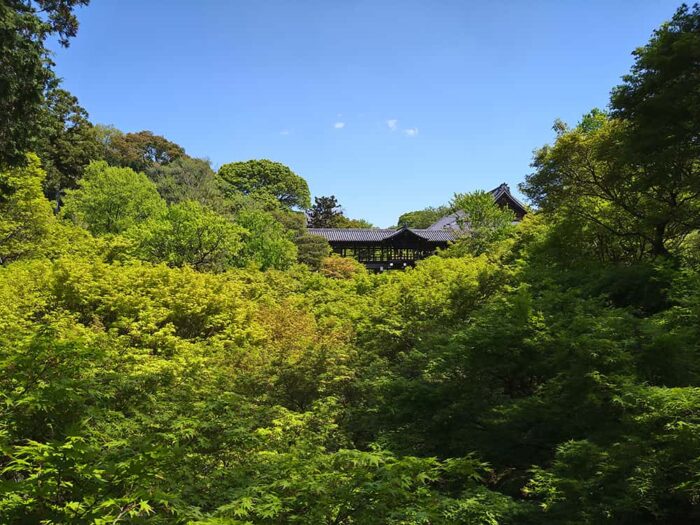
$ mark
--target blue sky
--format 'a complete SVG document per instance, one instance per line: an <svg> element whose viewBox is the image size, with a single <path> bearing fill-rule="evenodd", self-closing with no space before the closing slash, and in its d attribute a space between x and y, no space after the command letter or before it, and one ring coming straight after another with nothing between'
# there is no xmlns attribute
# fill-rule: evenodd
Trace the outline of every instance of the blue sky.
<svg viewBox="0 0 700 525"><path fill-rule="evenodd" d="M350 217L364 218L380 226L392 225L400 213L447 202L453 193L492 188L505 181L513 188L528 174L532 150L552 140L551 123L558 117L573 124L592 107L605 107L610 90L632 64L631 50L646 43L654 28L671 17L679 3L658 0L528 1L246 0L93 0L91 6L79 10L80 31L68 50L59 50L54 58L65 87L78 96L94 122L112 124L125 131L151 130L181 144L190 155L209 158L215 167L228 162L265 157L286 164L308 181L313 195L336 195Z"/></svg>

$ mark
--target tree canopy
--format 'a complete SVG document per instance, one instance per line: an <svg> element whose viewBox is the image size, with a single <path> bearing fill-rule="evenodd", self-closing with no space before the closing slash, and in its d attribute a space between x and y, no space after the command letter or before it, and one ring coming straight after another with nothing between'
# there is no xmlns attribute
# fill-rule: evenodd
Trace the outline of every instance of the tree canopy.
<svg viewBox="0 0 700 525"><path fill-rule="evenodd" d="M182 147L159 135L156 135L150 131L141 131L133 133L124 133L112 131L103 134L104 159L108 161L111 165L131 168L135 171L143 172L151 168L162 166L185 156L185 152Z"/></svg>
<svg viewBox="0 0 700 525"><path fill-rule="evenodd" d="M333 228L337 227L338 219L342 215L342 211L338 202L335 196L322 196L314 198L314 203L307 213L307 223L310 228Z"/></svg>
<svg viewBox="0 0 700 525"><path fill-rule="evenodd" d="M508 237L514 227L515 215L513 211L508 208L499 206L494 202L493 195L489 192L477 191L472 193L460 194L455 194L449 207L459 213L457 221L464 235L453 249L466 248L470 254L479 255L493 249L494 245Z"/></svg>
<svg viewBox="0 0 700 525"><path fill-rule="evenodd" d="M297 208L302 209L308 208L310 204L310 193L306 181L286 166L278 162L262 159L264 160L251 160L244 162L234 162L222 165L218 172L218 176L222 183L225 193L240 193L246 195L256 195L260 194L271 196L277 199L281 205L291 209Z"/></svg>
<svg viewBox="0 0 700 525"><path fill-rule="evenodd" d="M127 235L136 241L136 253L139 258L147 261L164 262L171 266L180 267L187 265L201 271L222 271L236 264L237 256L244 246L243 238L249 233L228 219L204 207L196 201L184 201L170 206L164 215L155 217L128 231Z"/></svg>
<svg viewBox="0 0 700 525"><path fill-rule="evenodd" d="M677 11L672 20L656 30L649 43L634 52L635 62L630 73L623 77L624 83L613 90L610 115L595 109L572 130L562 123L556 123L557 141L539 150L533 163L535 172L528 177L523 190L535 203L547 209L564 207L579 215L586 225L616 239L618 247L624 257L640 257L647 253L666 256L700 225L698 210L700 191L699 137L698 119L700 112L697 103L700 93L697 61L700 56L700 6L688 7L684 5Z"/></svg>
<svg viewBox="0 0 700 525"><path fill-rule="evenodd" d="M91 163L86 169L84 177L80 181L77 189L68 191L65 200L64 215L71 218L77 223L83 225L93 234L121 233L143 221L161 215L165 210L165 204L159 195L155 186L144 174L135 172L129 168L112 167L103 161Z"/></svg>
<svg viewBox="0 0 700 525"><path fill-rule="evenodd" d="M420 210L404 213L398 218L397 225L400 227L404 226L412 228L418 228L420 229L427 228L441 218L455 211L448 206L440 206L438 207L430 207Z"/></svg>
<svg viewBox="0 0 700 525"><path fill-rule="evenodd" d="M86 166L92 161L100 158L100 145L93 126L89 120L87 112L79 104L77 98L64 89L52 88L47 92L41 126L41 133L35 150L42 160L43 168L48 173L44 184L45 192L48 197L58 202L62 199L63 192L67 189L74 189L83 175Z"/></svg>
<svg viewBox="0 0 700 525"><path fill-rule="evenodd" d="M191 200L197 201L204 205L215 208L220 208L224 206L222 193L217 182L215 173L208 162L202 159L196 159L186 156L178 158L167 164L157 164L147 169L146 174L156 185L161 196L169 203L176 203Z"/></svg>
<svg viewBox="0 0 700 525"><path fill-rule="evenodd" d="M43 196L41 189L46 174L41 170L39 159L34 155L29 155L25 166L17 167L0 173L0 185L3 189L3 194L0 200L0 264L6 264L11 261L35 252L47 236L50 227L52 216L49 203Z"/></svg>

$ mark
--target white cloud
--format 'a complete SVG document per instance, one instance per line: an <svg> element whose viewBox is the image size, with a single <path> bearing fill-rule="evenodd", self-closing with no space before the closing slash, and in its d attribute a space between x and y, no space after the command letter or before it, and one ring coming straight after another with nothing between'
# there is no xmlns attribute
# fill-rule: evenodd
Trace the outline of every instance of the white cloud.
<svg viewBox="0 0 700 525"><path fill-rule="evenodd" d="M345 127L345 122L335 122L333 126L336 129L341 129Z"/></svg>
<svg viewBox="0 0 700 525"><path fill-rule="evenodd" d="M290 131L286 129L285 129L281 131L280 130L280 135L289 135L290 133Z"/></svg>
<svg viewBox="0 0 700 525"><path fill-rule="evenodd" d="M390 119L386 121L386 123L388 127L391 131L395 131L397 129L398 125L398 120L396 119Z"/></svg>
<svg viewBox="0 0 700 525"><path fill-rule="evenodd" d="M414 137L418 135L418 128L410 128L403 130L404 134L405 134L410 137Z"/></svg>

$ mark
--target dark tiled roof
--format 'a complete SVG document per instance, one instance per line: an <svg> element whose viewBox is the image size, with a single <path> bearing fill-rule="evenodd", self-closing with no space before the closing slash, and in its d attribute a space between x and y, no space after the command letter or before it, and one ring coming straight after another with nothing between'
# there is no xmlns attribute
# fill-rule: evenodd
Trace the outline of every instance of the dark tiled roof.
<svg viewBox="0 0 700 525"><path fill-rule="evenodd" d="M400 234L406 230L429 242L445 242L454 240L456 237L456 232L448 230L406 229L344 229L322 228L309 228L307 233L321 236L330 242L378 242L383 241Z"/></svg>
<svg viewBox="0 0 700 525"><path fill-rule="evenodd" d="M527 210L524 204L511 194L509 186L505 183L503 183L491 191L495 201L498 201L504 194L517 206L521 208L524 212Z"/></svg>
<svg viewBox="0 0 700 525"><path fill-rule="evenodd" d="M403 228L399 229L346 229L324 228L308 228L308 233L321 236L330 242L381 242L408 231L429 242L442 243L455 240L459 235L462 228L459 219L465 215L463 211L459 210L440 219L426 229ZM490 192L496 202L505 195L517 206L525 210L524 205L514 197L513 197L507 184L503 183Z"/></svg>
<svg viewBox="0 0 700 525"><path fill-rule="evenodd" d="M322 236L329 241L380 241L385 239L396 233L396 230L390 229L350 229L328 228L310 228L306 230L310 234Z"/></svg>
<svg viewBox="0 0 700 525"><path fill-rule="evenodd" d="M452 241L456 239L459 232L452 230L445 229L445 230L416 229L411 229L411 231L421 237L430 242L443 242Z"/></svg>
<svg viewBox="0 0 700 525"><path fill-rule="evenodd" d="M465 215L464 211L458 209L458 211L448 215L441 218L437 221L429 226L428 230L432 231L449 230L461 230L461 226L458 219Z"/></svg>

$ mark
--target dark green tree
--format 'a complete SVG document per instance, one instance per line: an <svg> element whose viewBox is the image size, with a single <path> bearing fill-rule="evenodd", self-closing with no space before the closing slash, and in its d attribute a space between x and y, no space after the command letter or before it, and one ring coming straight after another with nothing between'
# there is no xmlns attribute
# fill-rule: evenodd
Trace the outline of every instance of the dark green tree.
<svg viewBox="0 0 700 525"><path fill-rule="evenodd" d="M312 228L334 228L338 227L338 220L343 214L342 210L335 196L326 196L314 197L314 203L307 213L308 221L308 226Z"/></svg>
<svg viewBox="0 0 700 525"><path fill-rule="evenodd" d="M35 141L40 134L40 118L44 101L44 93L55 80L49 52L45 44L48 36L57 35L61 45L68 47L70 38L77 34L78 22L74 12L75 7L87 5L90 0L5 0L0 5L0 166L24 162L26 152L35 149Z"/></svg>
<svg viewBox="0 0 700 525"><path fill-rule="evenodd" d="M79 104L77 99L67 91L59 88L51 88L47 93L41 116L41 128L36 150L48 175L43 185L46 196L59 203L64 190L75 188L87 165L100 156L100 145L93 126L88 119L88 114Z"/></svg>
<svg viewBox="0 0 700 525"><path fill-rule="evenodd" d="M182 156L166 164L155 164L147 169L146 174L156 185L161 196L169 203L176 203L190 200L194 200L211 208L220 209L224 208L223 195L216 180L216 173L211 169L209 161Z"/></svg>
<svg viewBox="0 0 700 525"><path fill-rule="evenodd" d="M656 177L667 177L674 181L688 168L691 160L700 157L700 70L700 3L690 7L684 4L676 12L671 20L655 30L648 44L633 51L635 61L629 74L623 76L623 83L612 90L611 102L612 116L629 122L633 139L630 147L635 147L635 154L666 161L657 171L649 173L650 182L667 182Z"/></svg>
<svg viewBox="0 0 700 525"><path fill-rule="evenodd" d="M625 146L629 159L637 165L641 175L633 180L631 191L651 196L654 202L648 222L653 231L651 238L652 249L655 254L665 254L675 238L683 237L690 231L700 227L699 208L695 205L700 196L700 86L700 3L689 7L684 4L676 12L671 20L655 31L649 43L634 52L635 62L629 74L623 77L624 83L613 90L611 101L612 116L628 124Z"/></svg>
<svg viewBox="0 0 700 525"><path fill-rule="evenodd" d="M560 123L556 125L557 135L556 142L537 151L533 162L534 172L528 176L522 189L544 212L577 219L572 224L583 234L587 231L597 238L601 257L627 260L663 256L676 249L687 235L700 226L700 178L696 165L691 162L682 170L683 176L674 176L672 165L662 172L657 171L665 162L663 158L637 155L630 122L594 111L585 117L576 128L570 129Z"/></svg>
<svg viewBox="0 0 700 525"><path fill-rule="evenodd" d="M304 264L317 271L321 266L323 259L329 256L331 252L331 247L325 238L316 235L304 234L299 236L294 240L297 247L297 261Z"/></svg>
<svg viewBox="0 0 700 525"><path fill-rule="evenodd" d="M374 226L369 222L362 219L351 219L345 216L344 211L334 195L328 196L315 197L313 206L307 212L307 226L313 228L371 228Z"/></svg>

